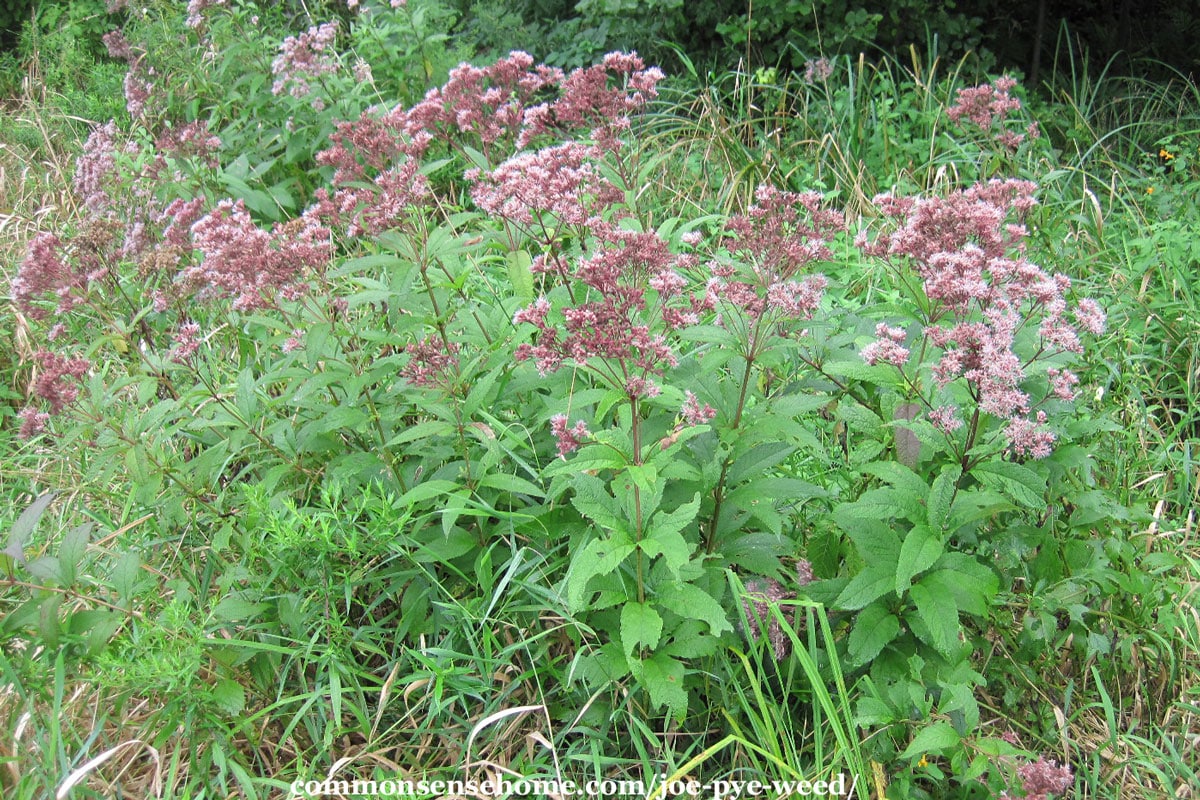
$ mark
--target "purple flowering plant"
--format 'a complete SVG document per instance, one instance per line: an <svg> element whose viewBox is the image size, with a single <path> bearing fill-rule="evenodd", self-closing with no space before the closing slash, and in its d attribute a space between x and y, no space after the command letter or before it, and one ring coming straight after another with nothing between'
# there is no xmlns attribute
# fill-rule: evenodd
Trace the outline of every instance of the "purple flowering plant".
<svg viewBox="0 0 1200 800"><path fill-rule="evenodd" d="M338 46L342 35L361 43L413 22L407 7L357 9L350 31L319 22L256 55L260 85L287 113L260 108L264 145L216 99L205 121L146 106L142 91L130 92L138 135L99 125L78 162L75 188L87 213L85 228L35 237L12 285L12 299L41 332L20 433L39 447L75 439L124 456L132 498L183 527L202 517L248 535L240 501L277 492L300 504L335 491L384 492L402 508L406 554L445 576L471 576L499 540L570 555L546 592L579 627L578 677L592 690L638 685L655 708L681 720L697 708L708 656L743 644L735 626L781 663L793 656L802 615L778 607L823 601L849 618L843 657L867 677L860 723L909 730L894 688L930 688L922 716L945 715L962 735L979 721L967 625L991 613L1001 577L957 539L982 538L996 519L1029 519L1045 510L1052 460L1080 382L1069 362L1105 324L1099 305L1072 297L1070 279L1037 267L1028 241L1036 186L997 180L937 195L877 197L875 220L852 246L852 223L820 193L762 183L739 211L709 216L664 213L653 194L663 167L644 152L640 117L657 98L663 73L632 54L612 53L594 66L565 73L518 51L483 67L462 63L410 101L365 107L375 79ZM867 263L885 265L896 286L886 314L842 295L840 278ZM251 21L247 7L192 2L187 26L198 47ZM960 117L986 129L1012 110L1002 83L963 98ZM125 36L109 38L138 81L152 81L153 52ZM426 603L405 631L415 636L434 631L445 613ZM914 679L908 659L915 652L930 666Z"/></svg>

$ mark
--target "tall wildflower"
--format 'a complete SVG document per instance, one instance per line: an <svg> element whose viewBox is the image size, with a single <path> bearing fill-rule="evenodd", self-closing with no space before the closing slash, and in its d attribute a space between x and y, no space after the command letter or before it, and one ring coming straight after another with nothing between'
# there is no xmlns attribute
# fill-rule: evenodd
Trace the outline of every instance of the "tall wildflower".
<svg viewBox="0 0 1200 800"><path fill-rule="evenodd" d="M956 103L947 110L947 117L960 125L970 123L993 138L998 143L1013 152L1027 138L1036 138L1040 135L1037 123L1030 123L1021 133L1005 123L1008 117L1022 108L1020 100L1009 94L1017 85L1017 81L1005 75L991 83L958 90Z"/></svg>
<svg viewBox="0 0 1200 800"><path fill-rule="evenodd" d="M579 292L580 300L567 302L552 316L552 305L544 296L516 314L514 323L529 323L539 330L536 342L521 344L516 351L517 361L533 360L542 374L553 372L566 362L591 369L600 379L634 399L656 396L660 391L653 378L679 362L666 334L675 328L671 311L690 310L692 304L678 291L683 282L678 272L691 264L690 257L672 253L666 241L653 232L646 233L623 230L614 225L595 221L596 246L591 254L575 263L567 279L585 289Z"/></svg>
<svg viewBox="0 0 1200 800"><path fill-rule="evenodd" d="M323 268L330 256L330 232L311 214L285 224L276 224L271 231L262 230L251 219L242 201L226 200L191 226L192 245L202 255L199 261L180 272L177 289L184 297L196 292L202 299L217 296L232 297L234 309L247 310L269 307L274 303L273 292L292 299L303 292L305 271Z"/></svg>
<svg viewBox="0 0 1200 800"><path fill-rule="evenodd" d="M1026 258L1027 228L1021 223L1035 204L1035 185L1027 181L998 180L951 193L948 197L914 198L878 197L875 204L889 225L873 242L862 236L858 242L866 253L884 258L898 270L914 272L925 298L921 348L939 355L929 371L937 394L960 383L979 412L1001 420L1009 448L1016 454L1038 458L1048 455L1056 437L1048 427L1048 416L1028 390L1031 363L1082 351L1078 327L1095 334L1103 331L1104 315L1094 300L1082 300L1072 310L1067 297L1072 281L1062 273L1050 275ZM868 362L883 361L901 367L907 359L898 358L904 332L881 323L876 340L861 353ZM1078 379L1071 371L1052 367L1046 373L1050 387L1047 396L1068 400ZM962 424L948 405L929 400L929 419L941 430L951 432Z"/></svg>
<svg viewBox="0 0 1200 800"><path fill-rule="evenodd" d="M752 361L760 355L772 336L786 329L787 323L808 319L818 307L827 283L823 275L809 272L813 265L831 258L830 242L845 227L842 215L824 207L819 194L787 192L764 184L756 190L756 201L745 214L733 217L727 224L724 246L728 259L710 264L712 276L707 285L708 304L719 308L721 323L739 334L746 358Z"/></svg>
<svg viewBox="0 0 1200 800"><path fill-rule="evenodd" d="M287 37L281 45L279 54L272 64L272 72L276 79L272 87L272 94L279 95L287 91L293 98L304 99L313 94L312 80L338 71L339 63L333 46L338 30L337 21L311 27L300 35Z"/></svg>

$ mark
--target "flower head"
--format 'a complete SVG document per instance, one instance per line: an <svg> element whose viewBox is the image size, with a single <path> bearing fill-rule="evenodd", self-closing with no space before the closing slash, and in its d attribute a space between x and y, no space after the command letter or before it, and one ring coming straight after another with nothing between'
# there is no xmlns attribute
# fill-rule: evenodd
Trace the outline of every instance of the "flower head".
<svg viewBox="0 0 1200 800"><path fill-rule="evenodd" d="M557 440L557 447L560 457L564 458L579 448L586 439L590 438L591 434L586 425L582 420L576 422L575 427L569 427L568 417L562 413L551 418L551 430Z"/></svg>
<svg viewBox="0 0 1200 800"><path fill-rule="evenodd" d="M323 75L335 73L338 69L337 53L331 49L338 33L338 23L334 21L310 28L300 35L287 37L281 45L279 54L272 64L272 73L277 77L272 87L273 95L281 95L286 89L292 97L302 99L312 94L311 80Z"/></svg>

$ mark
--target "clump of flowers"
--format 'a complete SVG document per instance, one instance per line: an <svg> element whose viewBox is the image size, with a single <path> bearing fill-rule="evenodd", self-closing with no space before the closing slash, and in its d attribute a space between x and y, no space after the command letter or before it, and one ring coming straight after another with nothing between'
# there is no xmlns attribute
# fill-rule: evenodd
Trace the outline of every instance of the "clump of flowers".
<svg viewBox="0 0 1200 800"><path fill-rule="evenodd" d="M187 26L194 29L198 29L202 27L204 22L204 12L210 8L227 5L228 0L189 0L187 8L187 15L186 22Z"/></svg>
<svg viewBox="0 0 1200 800"><path fill-rule="evenodd" d="M553 229L559 224L584 225L604 208L625 199L623 193L599 173L598 164L601 154L597 147L577 142L569 142L532 153L520 154L499 165L494 171L485 174L477 170L468 170L467 177L475 182L470 193L478 208L528 229L536 227Z"/></svg>
<svg viewBox="0 0 1200 800"><path fill-rule="evenodd" d="M1026 138L1037 139L1040 133L1036 122L1031 123L1020 133L1005 124L1008 117L1022 108L1020 100L1009 94L1017 85L1017 81L1009 76L1004 76L991 83L958 90L956 103L947 110L947 117L963 126L965 120L991 136L1000 144L1011 151L1015 151Z"/></svg>
<svg viewBox="0 0 1200 800"><path fill-rule="evenodd" d="M1071 789L1074 783L1074 775L1070 765L1059 765L1055 760L1039 757L1037 761L1021 764L1017 769L1017 774L1021 784L1022 797L1026 800L1047 800L1064 797L1066 792ZM1005 790L1000 796L1001 800L1015 800L1014 796Z"/></svg>
<svg viewBox="0 0 1200 800"><path fill-rule="evenodd" d="M304 99L314 92L310 81L323 75L332 74L338 70L339 64L333 45L338 31L337 21L311 27L300 35L287 37L280 47L280 53L272 63L272 72L276 78L271 90L274 95L284 94L285 89L293 98Z"/></svg>
<svg viewBox="0 0 1200 800"><path fill-rule="evenodd" d="M834 71L834 67L831 61L824 57L805 61L804 79L806 83L813 84L820 82L826 82L832 75Z"/></svg>
<svg viewBox="0 0 1200 800"><path fill-rule="evenodd" d="M270 232L259 228L250 217L242 201L223 200L214 209L191 226L192 245L201 253L200 262L187 267L180 273L176 289L183 297L195 293L204 298L224 296L233 298L233 307L241 311L270 307L273 303L272 292L294 299L304 291L303 277L306 270L320 270L328 261L331 254L330 232L311 213L286 224L277 224Z"/></svg>
<svg viewBox="0 0 1200 800"><path fill-rule="evenodd" d="M756 201L745 214L733 217L727 224L724 246L729 258L709 264L712 274L707 285L708 304L720 311L719 323L737 332L744 348L743 357L753 362L768 345L771 337L786 330L786 324L810 318L819 305L827 284L824 275L809 272L813 265L831 258L830 241L846 227L842 214L825 208L820 194L787 192L764 184L756 190Z"/></svg>
<svg viewBox="0 0 1200 800"><path fill-rule="evenodd" d="M918 199L881 196L875 202L882 215L892 223L874 242L860 236L859 244L867 254L882 257L899 270L913 270L920 283L924 313L922 350L941 353L931 369L932 383L939 392L960 381L978 411L1003 421L1008 447L1017 455L1039 458L1049 454L1056 435L1048 428L1048 416L1025 388L1032 363L1082 351L1079 329L1095 334L1104 331L1104 315L1097 302L1085 298L1072 309L1067 297L1072 281L1064 274L1048 274L1026 258L1027 230L1021 221L1035 205L1033 183L1006 179L978 185L940 197ZM908 359L901 330L881 323L876 331L877 338L862 351L863 359L903 367ZM1050 366L1046 372L1052 398L1071 400L1078 378L1068 370ZM929 420L947 434L963 425L952 405L929 401ZM1021 338L1032 340L1022 348Z"/></svg>
<svg viewBox="0 0 1200 800"><path fill-rule="evenodd" d="M579 293L580 299L566 304L552 317L552 305L544 296L516 314L513 322L531 324L539 331L535 343L522 343L514 354L518 361L533 360L543 375L557 370L565 362L586 367L612 387L623 391L632 399L656 396L660 391L653 378L678 362L665 333L691 320L692 301L683 296L681 289L685 282L678 272L692 263L690 257L672 253L667 242L654 232L633 232L597 220L592 222L597 245L591 255L578 261L566 279L587 288Z"/></svg>

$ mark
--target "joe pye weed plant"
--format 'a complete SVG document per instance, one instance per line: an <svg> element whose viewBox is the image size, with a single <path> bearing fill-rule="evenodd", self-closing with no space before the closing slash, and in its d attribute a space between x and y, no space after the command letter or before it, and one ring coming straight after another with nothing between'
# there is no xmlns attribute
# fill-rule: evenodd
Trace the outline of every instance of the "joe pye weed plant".
<svg viewBox="0 0 1200 800"><path fill-rule="evenodd" d="M596 753L617 743L670 770L757 768L817 780L848 770L866 787L918 796L1067 791L1073 770L1046 759L1028 721L989 722L996 629L1011 608L1042 603L1052 559L1070 561L1101 506L1089 442L1104 426L1077 412L1090 343L1106 329L1102 305L1076 293L1069 266L1047 263L1034 231L1055 225L1029 176L1001 178L1025 163L1038 128L1022 118L1011 78L963 91L944 122L979 159L940 192L879 195L862 218L846 218L834 194L764 181L743 208L707 209L707 187L662 186L678 165L645 134L644 115L659 100L663 72L626 53L566 73L519 51L483 67L460 64L424 94L416 88L438 71L422 47L422 3L356 7L348 25L314 19L271 49L246 36L245 115L195 74L155 67L154 26L171 14L132 16L113 54L130 61L130 125L97 125L76 165L77 224L34 236L11 282L12 301L33 342L20 452L59 465L107 532L73 532L57 563L113 530L135 558L92 588L105 614L73 616L48 597L83 598L77 573L23 557L36 515L24 517L10 567L24 610L4 624L28 662L84 648L98 674L171 628L188 640L190 664L220 688L201 719L228 734L221 758L277 732L289 755L212 769L247 796L266 785L251 778L323 763L364 775L390 763L415 772L458 769L464 743L429 744L443 718L479 748L480 720L520 719L542 748L513 768L602 778L620 766ZM252 5L190 3L185 42L202 50L253 20ZM358 61L394 39L409 43L398 63ZM156 107L141 82L160 81L177 93ZM378 88L402 82L412 102L384 103ZM155 549L166 549L182 577L159 576ZM786 744L747 743L782 728ZM87 741L64 764L87 762Z"/></svg>

